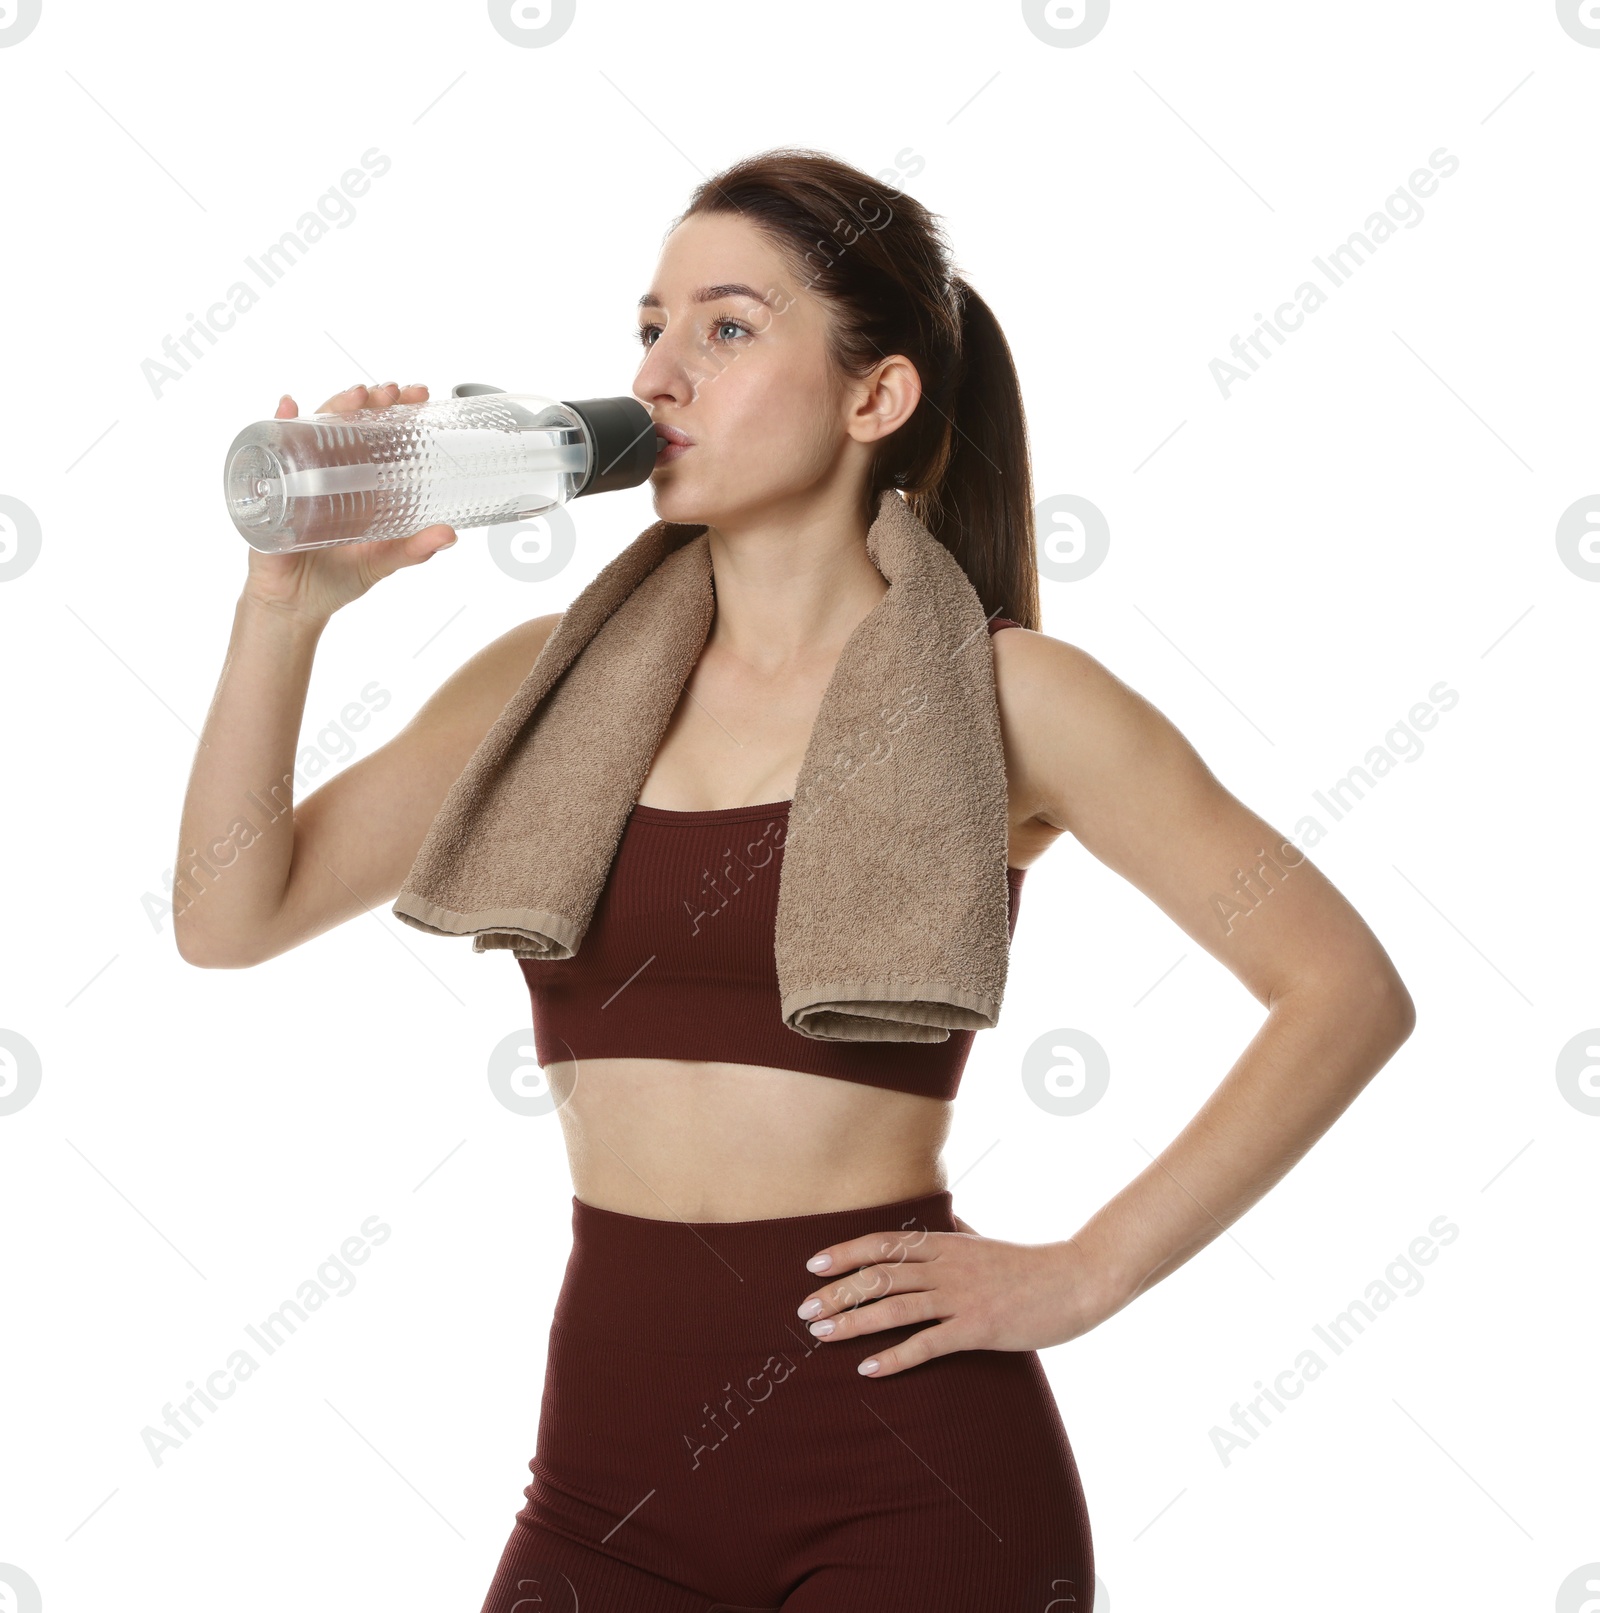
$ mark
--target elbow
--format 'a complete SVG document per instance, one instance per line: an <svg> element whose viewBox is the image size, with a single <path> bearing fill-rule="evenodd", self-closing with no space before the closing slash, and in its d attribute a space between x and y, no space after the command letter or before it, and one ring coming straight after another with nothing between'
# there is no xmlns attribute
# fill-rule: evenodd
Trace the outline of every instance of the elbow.
<svg viewBox="0 0 1600 1613"><path fill-rule="evenodd" d="M1415 1003L1401 978L1391 969L1386 969L1367 982L1361 993L1362 1003L1376 1034L1381 1037L1392 1053L1407 1041L1415 1029L1417 1018Z"/></svg>
<svg viewBox="0 0 1600 1613"><path fill-rule="evenodd" d="M1316 979L1307 986L1307 1003L1317 1003L1317 1011L1374 1050L1381 1049L1385 1061L1413 1034L1417 1019L1415 1003L1400 976L1387 964L1378 968L1350 969ZM1286 995L1297 997L1298 991Z"/></svg>
<svg viewBox="0 0 1600 1613"><path fill-rule="evenodd" d="M176 949L180 958L190 966L202 969L241 969L251 967L261 960L258 955L236 946L230 946L192 934L180 925L174 935Z"/></svg>
<svg viewBox="0 0 1600 1613"><path fill-rule="evenodd" d="M1415 1004L1404 984L1397 979L1395 984L1398 992L1399 1041L1403 1043L1414 1031L1417 1019Z"/></svg>

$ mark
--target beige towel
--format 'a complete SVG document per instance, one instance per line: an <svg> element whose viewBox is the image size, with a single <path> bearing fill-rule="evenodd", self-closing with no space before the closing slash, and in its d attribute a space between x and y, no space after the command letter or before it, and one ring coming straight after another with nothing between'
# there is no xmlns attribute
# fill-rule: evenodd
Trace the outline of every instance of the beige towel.
<svg viewBox="0 0 1600 1613"><path fill-rule="evenodd" d="M890 488L867 532L867 551L890 587L847 640L824 694L790 806L777 903L775 953L784 1024L819 1040L943 1042L951 1029L991 1028L998 1019L1008 965L1008 802L990 634L978 595L955 559ZM443 802L392 909L396 917L432 935L474 935L474 951L508 948L518 957L563 961L577 954L652 760L712 624L716 598L705 526L658 521L627 546L577 595Z"/></svg>

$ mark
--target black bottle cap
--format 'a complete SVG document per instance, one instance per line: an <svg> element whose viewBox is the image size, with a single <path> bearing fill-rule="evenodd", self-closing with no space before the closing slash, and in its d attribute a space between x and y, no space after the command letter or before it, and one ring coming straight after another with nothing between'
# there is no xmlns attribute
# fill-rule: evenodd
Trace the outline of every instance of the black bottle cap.
<svg viewBox="0 0 1600 1613"><path fill-rule="evenodd" d="M590 477L573 496L634 487L649 479L657 458L658 440L650 412L631 395L596 399L560 400L582 417L587 425L594 454Z"/></svg>

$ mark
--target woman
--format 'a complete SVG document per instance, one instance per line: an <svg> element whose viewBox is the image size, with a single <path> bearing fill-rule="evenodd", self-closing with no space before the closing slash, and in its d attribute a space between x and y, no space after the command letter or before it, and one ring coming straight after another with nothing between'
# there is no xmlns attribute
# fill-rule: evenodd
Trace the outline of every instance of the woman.
<svg viewBox="0 0 1600 1613"><path fill-rule="evenodd" d="M750 158L702 185L667 240L638 314L643 353L634 386L664 441L651 485L661 518L707 526L717 601L712 628L651 764L592 925L574 959L523 964L573 1171L573 1246L551 1336L533 1476L483 1613L553 1607L637 1613L1087 1609L1093 1603L1093 1550L1078 1472L1036 1351L1083 1335L1208 1244L1298 1161L1412 1030L1412 1001L1378 940L1316 869L1220 785L1172 724L1089 655L1040 631L1030 483L1021 396L1007 345L989 309L952 271L936 221L911 199L822 154L787 149ZM940 1043L822 1043L788 1031L796 1056L780 1064L739 1015L771 970L772 877L722 895L721 937L677 960L677 1001L622 990L670 891L652 867L696 868L731 828L776 846L821 698L847 639L888 588L864 542L881 493L893 487L957 558L990 618L1009 807L1011 885L1065 831L1149 896L1268 1007L1264 1025L1201 1111L1164 1154L1073 1235L1036 1243L984 1237L954 1215L940 1156L970 1031ZM516 627L467 661L394 740L302 801L176 921L180 954L198 966L243 967L272 957L395 896L442 801L560 618L547 614ZM313 653L327 619L381 578L456 541L439 525L402 540L275 556L255 552L184 808L180 869L264 777L289 777ZM1281 878L1246 924L1219 924L1213 898L1241 869ZM339 393L323 411L421 401L427 389L389 384Z"/></svg>

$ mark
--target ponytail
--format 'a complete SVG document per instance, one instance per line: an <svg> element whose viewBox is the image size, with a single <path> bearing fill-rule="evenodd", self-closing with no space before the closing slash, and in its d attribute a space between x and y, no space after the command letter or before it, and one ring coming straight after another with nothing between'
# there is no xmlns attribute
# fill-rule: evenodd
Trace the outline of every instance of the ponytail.
<svg viewBox="0 0 1600 1613"><path fill-rule="evenodd" d="M946 431L948 449L938 475L927 488L907 494L913 514L955 554L988 613L1003 615L1034 631L1041 628L1031 463L1021 389L1010 348L992 310L962 278L952 283L960 308L960 360Z"/></svg>

